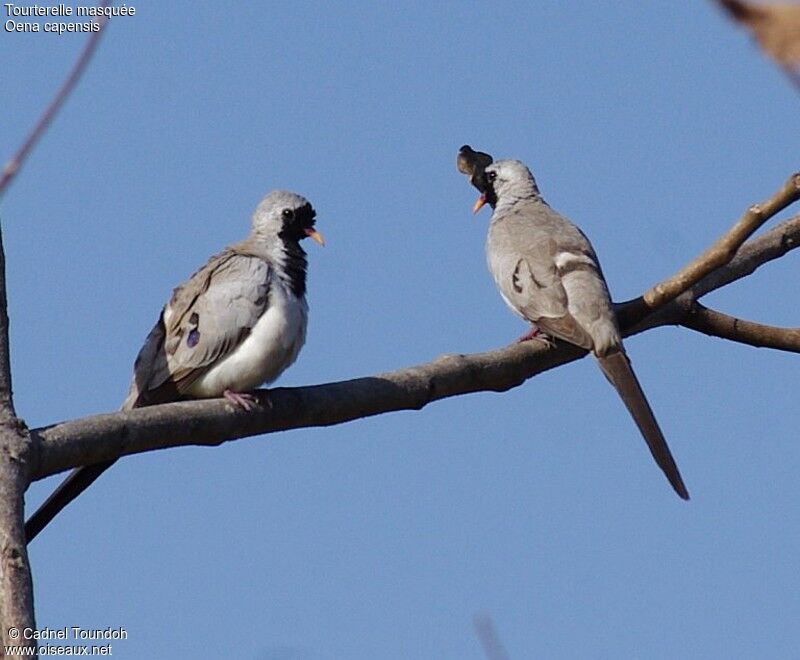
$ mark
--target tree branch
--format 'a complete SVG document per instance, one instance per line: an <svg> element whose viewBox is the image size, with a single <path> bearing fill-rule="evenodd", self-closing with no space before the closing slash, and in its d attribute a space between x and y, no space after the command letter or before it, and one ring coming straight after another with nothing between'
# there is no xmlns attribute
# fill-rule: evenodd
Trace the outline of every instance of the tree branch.
<svg viewBox="0 0 800 660"><path fill-rule="evenodd" d="M748 241L737 252L734 258L726 265L711 273L694 285L690 290L694 298L698 299L704 295L751 274L764 263L779 258L800 245L800 215L797 215L777 225L771 230Z"/></svg>
<svg viewBox="0 0 800 660"><path fill-rule="evenodd" d="M702 254L670 278L655 285L639 298L628 302L625 310L626 318L633 322L641 320L659 308L677 297L721 267L730 262L744 242L768 220L800 198L800 173L794 173L787 181L772 197L762 203L751 206L734 226Z"/></svg>
<svg viewBox="0 0 800 660"><path fill-rule="evenodd" d="M487 660L509 660L509 656L500 639L496 631L492 617L488 615L480 615L473 618L473 626L486 656Z"/></svg>
<svg viewBox="0 0 800 660"><path fill-rule="evenodd" d="M32 149L44 133L66 99L70 95L93 55L108 19L104 16L94 16L94 22L100 25L100 30L91 33L80 56L62 85L18 150L6 164L0 177L0 197L24 163ZM110 0L101 0L98 6L103 8L108 6Z"/></svg>
<svg viewBox="0 0 800 660"><path fill-rule="evenodd" d="M23 424L16 416L13 405L9 349L9 321L7 313L7 305L4 250L0 231L0 630L3 645L36 646L32 640L16 639L8 633L10 629L35 628L32 581L24 527L24 494L29 484L29 458L31 451L31 440Z"/></svg>
<svg viewBox="0 0 800 660"><path fill-rule="evenodd" d="M743 243L768 220L795 201L800 197L800 173L795 173L788 180L771 198L762 203L751 206L734 226L701 255L672 277L654 286L644 294L643 298L648 307L655 309L675 298L713 271L729 262Z"/></svg>
<svg viewBox="0 0 800 660"><path fill-rule="evenodd" d="M11 378L5 268L5 258L0 230L0 638L4 646L13 646L35 648L36 642L19 635L12 635L11 630L35 629L32 580L24 526L24 494L30 483L30 459L33 453L33 443L24 423L18 419L14 410ZM79 58L49 105L15 154L5 166L0 177L0 197L3 194L73 89L95 51L107 19L101 16L94 19L101 29L91 34ZM109 0L102 0L98 6L106 7ZM28 657L38 657L35 652Z"/></svg>
<svg viewBox="0 0 800 660"><path fill-rule="evenodd" d="M741 319L708 308L696 302L692 308L681 320L681 325L708 335L722 338L757 347L764 347L793 352L800 353L800 328L783 328L765 325Z"/></svg>
<svg viewBox="0 0 800 660"><path fill-rule="evenodd" d="M779 224L771 230L758 237L751 239L741 247L731 262L708 275L674 300L655 312L642 314L642 309L647 309L640 297L616 305L615 310L620 326L629 330L631 334L637 334L653 327L664 325L678 325L697 300L704 295L750 275L762 265L783 256L800 245L800 214Z"/></svg>
<svg viewBox="0 0 800 660"><path fill-rule="evenodd" d="M215 446L234 439L296 428L333 425L369 416L400 410L417 410L438 399L479 391L505 391L542 372L583 357L587 352L560 341L550 350L540 342L531 341L480 354L443 356L432 362L375 376L303 388L277 388L269 391L270 404L251 414L235 411L223 400L186 401L96 416L65 422L33 431L36 453L31 470L32 479L36 480L74 467L141 452L186 445ZM640 299L618 306L621 325L625 337L660 325L679 324L696 297L750 274L762 264L779 257L800 244L800 216L796 216L744 245L730 263L700 281L691 289L641 322L625 316L626 305L634 304Z"/></svg>
<svg viewBox="0 0 800 660"><path fill-rule="evenodd" d="M543 342L532 341L485 353L467 355L446 355L428 363L374 376L307 387L270 389L268 406L264 390L259 392L260 410L250 414L237 410L223 399L178 402L83 418L32 431L38 442L38 456L31 474L34 480L77 466L150 450L187 445L215 446L234 439L295 428L328 426L388 412L419 409L436 400L477 391L504 391L519 385L532 376L583 356L587 352L564 342L549 351Z"/></svg>

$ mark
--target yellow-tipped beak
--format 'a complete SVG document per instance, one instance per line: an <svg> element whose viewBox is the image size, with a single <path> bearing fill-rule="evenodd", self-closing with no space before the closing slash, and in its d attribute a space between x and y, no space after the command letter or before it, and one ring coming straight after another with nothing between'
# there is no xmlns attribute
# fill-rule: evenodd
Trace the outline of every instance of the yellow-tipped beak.
<svg viewBox="0 0 800 660"><path fill-rule="evenodd" d="M474 214L477 214L486 203L486 195L482 194L475 203L472 210Z"/></svg>
<svg viewBox="0 0 800 660"><path fill-rule="evenodd" d="M305 234L321 246L325 247L325 241L323 236L317 231L313 229L305 229Z"/></svg>

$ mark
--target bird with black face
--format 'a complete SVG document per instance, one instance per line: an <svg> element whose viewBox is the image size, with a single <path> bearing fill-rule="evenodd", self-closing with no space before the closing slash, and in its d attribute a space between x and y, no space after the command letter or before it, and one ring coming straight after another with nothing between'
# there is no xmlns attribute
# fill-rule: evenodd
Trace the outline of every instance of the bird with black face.
<svg viewBox="0 0 800 660"><path fill-rule="evenodd" d="M512 160L492 162L472 156L472 149L459 151L459 170L469 175L471 183L482 193L473 209L476 213L487 203L493 208L486 245L488 265L502 298L515 313L535 326L525 338L532 338L541 332L593 352L602 371L617 391L646 441L652 455L676 492L682 499L689 499L689 495L669 448L626 354L606 283L593 247L580 229L554 210L544 201L533 175L523 162Z"/></svg>
<svg viewBox="0 0 800 660"><path fill-rule="evenodd" d="M304 197L288 191L276 191L267 195L255 209L249 236L215 255L185 282L176 288L138 354L129 393L122 406L124 410L184 399L224 397L236 407L250 412L257 404L257 397L250 391L264 383L271 383L294 362L305 340L308 312L305 295L307 259L300 242L308 237L324 246L324 239L315 228L316 212ZM108 461L76 469L26 523L27 539L31 541L51 519L116 461Z"/></svg>

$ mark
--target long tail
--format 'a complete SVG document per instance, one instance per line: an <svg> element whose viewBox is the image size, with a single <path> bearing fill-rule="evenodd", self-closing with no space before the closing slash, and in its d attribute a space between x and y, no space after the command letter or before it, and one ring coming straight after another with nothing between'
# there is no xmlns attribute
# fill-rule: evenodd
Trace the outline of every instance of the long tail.
<svg viewBox="0 0 800 660"><path fill-rule="evenodd" d="M622 350L598 358L599 366L617 391L646 441L653 457L678 495L685 500L689 500L689 495L669 448L627 357Z"/></svg>
<svg viewBox="0 0 800 660"><path fill-rule="evenodd" d="M117 459L106 461L74 469L39 508L32 514L25 524L27 542L30 543L53 519L57 515L93 483L98 477L115 463ZM133 409L142 406L138 392L137 384L134 380L128 395L119 410L124 411Z"/></svg>
<svg viewBox="0 0 800 660"><path fill-rule="evenodd" d="M116 462L115 458L114 460L76 468L58 487L25 523L25 530L28 544L32 541L53 518L93 483L99 476Z"/></svg>

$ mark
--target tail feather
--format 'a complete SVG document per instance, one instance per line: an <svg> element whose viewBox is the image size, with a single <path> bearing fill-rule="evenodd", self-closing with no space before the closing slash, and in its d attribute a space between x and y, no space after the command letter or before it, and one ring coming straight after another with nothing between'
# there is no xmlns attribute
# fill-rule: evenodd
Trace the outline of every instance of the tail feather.
<svg viewBox="0 0 800 660"><path fill-rule="evenodd" d="M67 506L92 484L102 474L115 463L116 459L75 468L47 499L30 517L25 524L25 530L28 544ZM132 410L143 405L135 378L127 397L120 409L122 411Z"/></svg>
<svg viewBox="0 0 800 660"><path fill-rule="evenodd" d="M115 463L116 459L75 469L58 487L25 523L25 530L28 544L32 541L56 515L93 483L101 474Z"/></svg>
<svg viewBox="0 0 800 660"><path fill-rule="evenodd" d="M626 355L622 350L598 358L599 365L605 375L616 389L647 443L653 457L678 495L685 500L689 500L689 494L665 439Z"/></svg>

